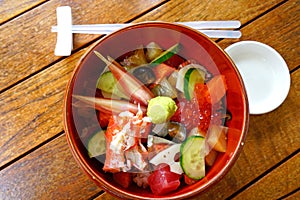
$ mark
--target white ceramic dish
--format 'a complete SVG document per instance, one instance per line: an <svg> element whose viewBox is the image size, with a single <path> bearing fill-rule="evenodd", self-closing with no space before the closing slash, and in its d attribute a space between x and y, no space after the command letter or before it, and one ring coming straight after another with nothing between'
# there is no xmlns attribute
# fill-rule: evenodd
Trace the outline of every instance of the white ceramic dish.
<svg viewBox="0 0 300 200"><path fill-rule="evenodd" d="M290 74L286 63L279 53L268 45L254 41L242 41L229 46L225 50L236 65L241 75L244 82L248 97L249 103L250 114L261 114L269 112L275 109L283 103L288 94L290 86Z"/></svg>

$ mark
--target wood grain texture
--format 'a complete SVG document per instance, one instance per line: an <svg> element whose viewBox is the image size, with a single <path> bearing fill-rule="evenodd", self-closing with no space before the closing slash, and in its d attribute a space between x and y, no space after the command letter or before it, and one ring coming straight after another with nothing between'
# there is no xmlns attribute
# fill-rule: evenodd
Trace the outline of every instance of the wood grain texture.
<svg viewBox="0 0 300 200"><path fill-rule="evenodd" d="M63 133L62 135L15 163L0 172L0 199L3 200L26 199L39 199L44 200L53 199L57 200L76 199L89 199L96 193L100 192L102 190L96 186L80 168L75 161L69 149L65 135Z"/></svg>
<svg viewBox="0 0 300 200"><path fill-rule="evenodd" d="M300 5L298 0L290 0L277 8L271 11L267 14L259 18L241 29L243 34L240 40L253 40L261 42L266 44L272 47L282 55L286 62L290 70L294 69L300 65L300 45L291 45L296 41L300 41L300 28L299 24L300 16ZM231 44L231 42L227 40L224 40L218 44L223 48L225 48Z"/></svg>
<svg viewBox="0 0 300 200"><path fill-rule="evenodd" d="M72 5L73 20L73 24L111 23L122 23L134 18L141 13L160 3L163 0L155 0L147 1L137 0L131 1L115 0L107 1L103 0L99 1L86 1L76 0L71 2L58 0L52 0L30 11L11 21L2 25L0 31L0 64L0 91L9 86L42 69L60 58L54 55L54 50L56 42L56 33L51 33L51 26L56 25L56 7L63 5ZM94 39L99 38L99 35L76 35L74 41L74 50Z"/></svg>
<svg viewBox="0 0 300 200"><path fill-rule="evenodd" d="M286 200L299 200L300 198L300 191L298 190L297 192L292 194L285 198L283 199Z"/></svg>
<svg viewBox="0 0 300 200"><path fill-rule="evenodd" d="M234 200L243 200L248 199L246 200L267 199L278 199L283 196L299 188L300 184L300 153L299 153L293 157L270 173L268 174L257 182L234 198Z"/></svg>
<svg viewBox="0 0 300 200"><path fill-rule="evenodd" d="M16 1L8 0L1 0L0 3L0 24L22 13L46 1L47 0L20 0Z"/></svg>
<svg viewBox="0 0 300 200"><path fill-rule="evenodd" d="M76 64L84 52L84 50L82 50L47 69L5 92L0 95L0 156L0 166L1 166L28 151L39 144L55 135L63 130L62 121L62 112L64 91L71 74Z"/></svg>
<svg viewBox="0 0 300 200"><path fill-rule="evenodd" d="M119 198L117 198L106 192L102 194L95 198L93 199L96 200L119 200Z"/></svg>
<svg viewBox="0 0 300 200"><path fill-rule="evenodd" d="M261 13L266 11L283 0L271 0L267 1L251 0L241 0L237 1L233 0L204 0L200 1L190 0L178 0L176 1L171 1L136 20L138 21L159 20L172 22L179 21L187 21L210 20L240 20L242 24L246 23L256 17Z"/></svg>

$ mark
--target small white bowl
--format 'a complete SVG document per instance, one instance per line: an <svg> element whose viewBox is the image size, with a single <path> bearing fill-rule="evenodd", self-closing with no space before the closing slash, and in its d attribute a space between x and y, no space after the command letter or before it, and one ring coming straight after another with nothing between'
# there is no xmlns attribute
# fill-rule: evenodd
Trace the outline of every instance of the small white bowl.
<svg viewBox="0 0 300 200"><path fill-rule="evenodd" d="M242 41L229 46L225 50L236 65L243 79L248 97L250 114L263 114L272 111L281 105L287 96L290 88L290 77L289 70L286 63L279 53L268 45L254 41Z"/></svg>

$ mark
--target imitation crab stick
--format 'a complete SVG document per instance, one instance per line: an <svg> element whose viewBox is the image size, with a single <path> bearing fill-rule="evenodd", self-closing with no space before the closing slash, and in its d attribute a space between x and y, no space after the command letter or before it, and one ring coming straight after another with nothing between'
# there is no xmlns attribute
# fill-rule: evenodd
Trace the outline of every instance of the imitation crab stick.
<svg viewBox="0 0 300 200"><path fill-rule="evenodd" d="M111 149L110 146L113 139L113 132L117 129L119 128L115 122L115 120L113 116L109 121L108 127L105 133L106 143L106 157L103 169L104 171L109 172L115 173L116 172L120 172L122 167L125 167L125 163L124 165L125 159L124 154L120 152L116 152Z"/></svg>
<svg viewBox="0 0 300 200"><path fill-rule="evenodd" d="M106 141L106 157L103 169L104 171L111 172L127 171L129 169L133 166L137 169L142 171L148 164L145 162L144 153L148 153L145 147L141 143L141 137L142 133L146 134L144 137L148 136L147 130L150 124L145 117L144 119L140 110L135 116L133 113L128 112L124 112L114 116L110 118L109 123L107 129L105 133Z"/></svg>

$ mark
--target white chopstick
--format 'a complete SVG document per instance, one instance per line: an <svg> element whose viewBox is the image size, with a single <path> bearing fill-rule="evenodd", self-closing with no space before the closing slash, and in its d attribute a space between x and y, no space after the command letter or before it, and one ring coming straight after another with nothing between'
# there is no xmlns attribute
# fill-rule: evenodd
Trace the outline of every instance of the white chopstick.
<svg viewBox="0 0 300 200"><path fill-rule="evenodd" d="M237 38L241 37L241 32L236 30L212 30L215 29L230 29L239 28L241 24L240 21L234 20L230 21L204 21L182 22L176 22L179 24L185 25L195 29L203 33L209 37L212 38ZM130 23L126 23L128 24L102 24L80 25L72 25L72 33L95 34L109 34L112 32L130 25L133 25ZM57 26L52 26L51 32L57 32Z"/></svg>
<svg viewBox="0 0 300 200"><path fill-rule="evenodd" d="M222 29L239 28L241 25L240 21L236 20L230 20L226 21L201 21L181 22L175 22L179 24L185 25L198 30L201 29ZM113 31L134 24L132 23L125 23L123 24L117 23L115 24L99 24L79 25L72 25L72 29L73 31L90 30L111 30ZM52 32L57 32L57 26L52 26Z"/></svg>
<svg viewBox="0 0 300 200"><path fill-rule="evenodd" d="M243 34L239 31L231 30L200 30L202 29L198 30L200 32L211 38L240 38L242 35Z"/></svg>
<svg viewBox="0 0 300 200"><path fill-rule="evenodd" d="M241 22L237 20L223 20L219 21L199 21L181 22L176 22L176 23L191 27L192 28L199 30L200 29L233 29L238 28L241 26Z"/></svg>

